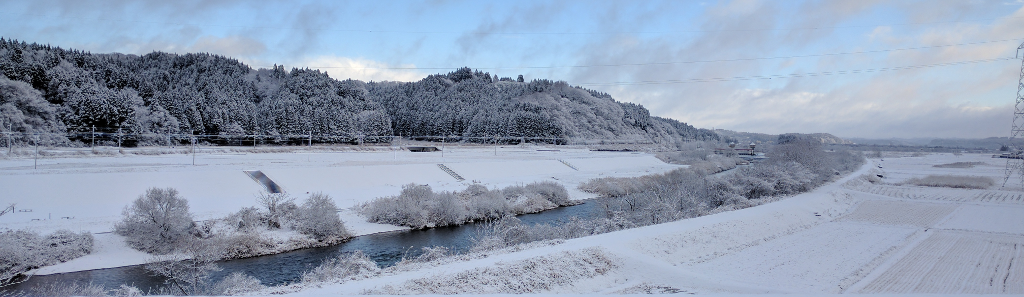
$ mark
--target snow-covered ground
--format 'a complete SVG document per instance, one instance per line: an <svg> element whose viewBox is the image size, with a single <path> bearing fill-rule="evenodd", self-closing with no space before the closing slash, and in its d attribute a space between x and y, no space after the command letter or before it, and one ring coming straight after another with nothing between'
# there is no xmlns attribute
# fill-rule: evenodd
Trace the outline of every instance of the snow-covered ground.
<svg viewBox="0 0 1024 297"><path fill-rule="evenodd" d="M530 293L618 294L648 292L733 293L938 293L942 294L997 293L1024 294L1024 203L1019 183L1001 189L1003 159L992 159L987 155L935 155L872 160L857 172L814 191L756 207L663 224L581 238L509 253L497 252L486 257L337 284L321 284L291 288L296 295L311 296L370 293L399 294L443 294L455 292L469 294ZM931 174L990 176L1000 181L990 189L964 190L897 185L901 180ZM931 166L966 161L985 163L973 168L936 168ZM865 174L883 174L887 184L872 184L860 177Z"/></svg>
<svg viewBox="0 0 1024 297"><path fill-rule="evenodd" d="M526 145L500 147L447 145L444 152L414 153L396 148L378 147L374 149L342 151L293 149L277 153L243 153L214 148L203 149L195 156L183 154L76 157L72 152L58 158L30 159L0 159L0 204L17 203L16 212L0 217L0 228L36 230L42 232L65 229L95 233L96 245L92 254L68 262L39 269L37 275L142 264L149 259L149 255L129 249L120 237L110 233L123 208L151 187L174 187L189 201L191 210L199 220L223 217L244 207L256 205L255 195L263 189L242 170L260 170L301 201L308 193L321 192L330 195L343 210L340 214L347 227L357 235L405 229L390 225L368 223L348 208L378 197L398 194L405 183L428 184L436 190L461 190L475 181L490 188L547 180L563 183L573 199L585 199L591 196L576 189L577 184L593 178L610 176L621 177L666 172L681 166L664 163L649 154L618 152L593 152L585 149ZM460 182L440 169L437 164L444 164L467 180Z"/></svg>

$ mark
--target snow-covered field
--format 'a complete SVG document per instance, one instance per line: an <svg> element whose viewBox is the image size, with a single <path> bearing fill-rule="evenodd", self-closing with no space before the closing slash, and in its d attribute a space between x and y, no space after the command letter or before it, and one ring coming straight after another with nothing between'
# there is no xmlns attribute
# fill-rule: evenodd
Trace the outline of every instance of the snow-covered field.
<svg viewBox="0 0 1024 297"><path fill-rule="evenodd" d="M576 189L577 185L592 178L611 176L623 177L665 172L680 167L662 162L649 154L617 152L592 152L586 149L527 145L498 147L448 145L443 152L415 153L397 148L381 147L359 151L305 150L301 147L276 153L244 153L244 148L233 152L215 148L203 149L195 156L182 154L151 155L87 156L77 157L72 153L62 154L68 157L38 159L37 170L32 159L0 159L0 204L16 203L16 212L0 217L0 228L36 230L42 232L65 229L95 233L96 246L93 254L64 263L39 269L37 275L140 264L149 259L149 255L129 249L120 237L109 232L120 218L122 209L150 187L174 187L189 201L191 211L199 220L219 218L245 207L257 205L255 196L263 187L249 178L242 170L260 170L301 201L308 193L322 192L331 196L342 210L340 214L349 229L358 235L404 229L396 226L368 223L348 208L378 197L398 194L405 183L428 184L436 190L461 190L475 181L490 188L547 180L561 183L568 189L572 199L585 199L591 196ZM437 164L444 164L467 180L460 182L440 169Z"/></svg>
<svg viewBox="0 0 1024 297"><path fill-rule="evenodd" d="M300 288L295 294L307 296L370 293L401 294L430 293L538 293L613 294L651 292L730 293L938 293L942 294L993 293L1024 294L1024 202L1019 199L988 199L983 197L1020 197L1020 183L1001 189L1003 159L990 159L988 155L929 155L920 157L873 159L857 172L814 191L756 207L663 224L575 239L515 252L499 252L480 258L337 284L318 284ZM930 174L951 174L995 177L999 182L990 189L964 190L898 185L900 181ZM936 168L931 166L962 161L985 162L974 168ZM884 174L883 184L872 184L860 177L865 174Z"/></svg>

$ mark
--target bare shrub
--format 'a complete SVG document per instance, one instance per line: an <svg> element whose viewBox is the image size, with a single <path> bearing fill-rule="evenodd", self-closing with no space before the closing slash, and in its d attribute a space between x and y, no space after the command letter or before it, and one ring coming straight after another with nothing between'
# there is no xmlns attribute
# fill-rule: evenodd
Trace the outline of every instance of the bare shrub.
<svg viewBox="0 0 1024 297"><path fill-rule="evenodd" d="M367 294L386 294L390 295L409 294L436 294L440 295L459 294L514 294L539 293L570 284L579 279L588 279L611 272L619 264L599 248L588 248L577 251L565 251L543 256L529 258L508 263L499 263L490 267L477 268L449 275L438 275L408 280L400 283L390 284L363 292Z"/></svg>
<svg viewBox="0 0 1024 297"><path fill-rule="evenodd" d="M985 189L994 185L995 181L990 177L951 175L929 175L923 178L912 178L906 181L906 183L919 186L938 187L960 188L975 189Z"/></svg>
<svg viewBox="0 0 1024 297"><path fill-rule="evenodd" d="M530 226L525 225L517 218L513 216L508 216L498 220L490 222L473 239L473 244L471 250L475 252L493 250L509 247L525 243L547 240L569 239L617 231L641 226L620 217L610 218L601 218L585 220L573 217L569 221L559 225L538 224Z"/></svg>
<svg viewBox="0 0 1024 297"><path fill-rule="evenodd" d="M9 230L0 233L0 284L32 269L68 261L91 253L93 246L93 235L87 232L77 233L66 230L59 230L46 236L42 236L33 231L24 230L14 231Z"/></svg>
<svg viewBox="0 0 1024 297"><path fill-rule="evenodd" d="M188 239L179 244L178 252L173 254L155 257L145 265L146 270L166 278L165 283L170 286L172 291L185 295L195 295L204 294L209 288L209 279L212 272L221 270L214 262L224 257L220 247L206 240L196 239Z"/></svg>
<svg viewBox="0 0 1024 297"><path fill-rule="evenodd" d="M151 253L163 254L171 252L179 241L188 236L190 231L195 225L192 219L187 200L178 197L178 192L172 188L163 189L155 188L149 188L145 194L140 196L123 210L123 219L115 225L115 233L125 237L128 244L135 249Z"/></svg>
<svg viewBox="0 0 1024 297"><path fill-rule="evenodd" d="M302 274L301 279L303 283L325 282L330 281L335 282L362 278L381 272L376 263L361 251L357 251L350 254L343 254L325 261L319 266L309 271Z"/></svg>
<svg viewBox="0 0 1024 297"><path fill-rule="evenodd" d="M785 163L794 162L802 165L824 180L828 179L835 175L837 161L835 158L830 158L819 141L807 139L797 139L785 143L774 146L766 155L772 163Z"/></svg>
<svg viewBox="0 0 1024 297"><path fill-rule="evenodd" d="M263 254L263 251L269 250L274 247L274 243L269 239L264 237L258 232L251 231L249 232L240 232L224 236L214 238L214 244L221 248L223 257L232 259L237 258L242 258L251 257Z"/></svg>
<svg viewBox="0 0 1024 297"><path fill-rule="evenodd" d="M63 297L80 296L94 296L101 297L108 296L106 291L102 286L90 283L68 282L53 282L55 283L41 284L30 289L33 296Z"/></svg>
<svg viewBox="0 0 1024 297"><path fill-rule="evenodd" d="M726 178L739 190L739 194L749 199L754 199L766 196L784 195L800 193L808 190L820 183L818 177L804 166L795 162L771 163L741 169L740 173L730 176Z"/></svg>
<svg viewBox="0 0 1024 297"><path fill-rule="evenodd" d="M314 193L299 207L297 221L294 228L301 233L308 235L319 241L337 241L343 239L351 238L351 233L347 230L337 214L338 210L333 200L327 195L320 193Z"/></svg>
<svg viewBox="0 0 1024 297"><path fill-rule="evenodd" d="M239 231L249 231L261 226L268 226L268 215L261 213L256 207L246 207L239 210L239 211L228 216L225 220L231 223Z"/></svg>
<svg viewBox="0 0 1024 297"><path fill-rule="evenodd" d="M568 191L561 185L557 183L549 181L542 181L528 184L524 186L525 191L535 193L541 196L545 199L557 205L568 205L570 204Z"/></svg>
<svg viewBox="0 0 1024 297"><path fill-rule="evenodd" d="M229 296L234 295L239 295L260 290L267 288L257 279L242 272L234 272L217 283L207 293L210 295L225 295Z"/></svg>
<svg viewBox="0 0 1024 297"><path fill-rule="evenodd" d="M737 209L753 206L759 202L750 199L790 195L805 192L828 181L833 180L841 173L854 171L865 163L862 153L847 150L825 151L820 143L795 139L773 147L769 154L772 159L739 169L735 173L718 177L711 174L736 166L736 159L719 156L710 156L705 160L696 162L688 168L677 169L666 173L628 178L603 178L590 180L580 185L581 190L606 197L604 208L608 217L605 222L594 226L642 226L704 215L719 211ZM481 239L479 246L499 246L503 244L497 235ZM552 234L566 232L558 228L536 227L529 232ZM569 233L588 233L581 229ZM588 224L576 224L577 228Z"/></svg>
<svg viewBox="0 0 1024 297"><path fill-rule="evenodd" d="M471 185L467 190L462 193L466 195L466 201L467 215L471 217L485 220L496 219L500 218L505 215L513 212L511 202L499 191L490 191L482 186L476 185ZM471 190L474 186L478 186L477 190ZM479 188L484 188L480 192Z"/></svg>
<svg viewBox="0 0 1024 297"><path fill-rule="evenodd" d="M125 285L127 284L122 284L116 289L110 291L110 296L127 297L136 297L144 295L142 291L138 288L133 286Z"/></svg>
<svg viewBox="0 0 1024 297"><path fill-rule="evenodd" d="M511 186L498 190L490 190L480 185L471 185L461 192L435 192L427 185L419 185L411 184L403 186L402 192L396 196L377 198L360 206L359 211L371 222L383 223L421 228L456 225L475 220L495 219L511 214L533 213L561 206L571 205L575 202L569 200L568 191L558 183L550 182L540 182L517 186Z"/></svg>
<svg viewBox="0 0 1024 297"><path fill-rule="evenodd" d="M983 165L986 163L982 162L954 162L954 163L935 165L933 165L933 167L938 168L972 168L978 165Z"/></svg>
<svg viewBox="0 0 1024 297"><path fill-rule="evenodd" d="M292 210L296 209L294 202L295 198L291 197L285 193L264 193L257 195L257 202L266 209L268 214L265 220L269 227L274 228L281 228L282 226L281 221L293 214Z"/></svg>

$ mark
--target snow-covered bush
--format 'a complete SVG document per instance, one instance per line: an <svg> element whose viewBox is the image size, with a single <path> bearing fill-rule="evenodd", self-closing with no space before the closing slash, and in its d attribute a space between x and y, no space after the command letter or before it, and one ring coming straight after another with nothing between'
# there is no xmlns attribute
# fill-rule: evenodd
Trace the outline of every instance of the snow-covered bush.
<svg viewBox="0 0 1024 297"><path fill-rule="evenodd" d="M333 200L327 195L320 193L314 193L299 207L298 212L297 221L294 225L296 230L303 234L309 235L317 240L322 241L331 239L336 240L351 238L351 233L347 230L337 214L338 210Z"/></svg>
<svg viewBox="0 0 1024 297"><path fill-rule="evenodd" d="M789 195L804 192L819 184L817 176L801 164L795 162L773 163L762 164L741 169L738 173L727 177L726 180L734 186L738 194L750 199L754 199L766 196Z"/></svg>
<svg viewBox="0 0 1024 297"><path fill-rule="evenodd" d="M37 285L30 289L32 296L62 297L85 296L90 296L103 297L108 296L107 292L103 287L103 286L90 283L68 282L54 282L50 283Z"/></svg>
<svg viewBox="0 0 1024 297"><path fill-rule="evenodd" d="M572 204L570 203L568 191L560 184L549 181L543 181L532 183L523 186L525 191L530 193L534 193L559 206Z"/></svg>
<svg viewBox="0 0 1024 297"><path fill-rule="evenodd" d="M364 293L393 295L408 294L436 294L440 295L461 294L520 294L550 292L553 288L568 285L580 279L589 279L610 272L620 264L602 249L593 247L575 251L564 251L546 255L508 262L501 262L491 266L472 269L453 274L433 275L391 284L365 291Z"/></svg>
<svg viewBox="0 0 1024 297"><path fill-rule="evenodd" d="M233 224L238 231L247 231L252 230L260 226L272 225L268 223L268 216L262 213L256 207L245 207L238 211L228 216L225 220Z"/></svg>
<svg viewBox="0 0 1024 297"><path fill-rule="evenodd" d="M210 288L209 280L212 272L222 270L214 263L223 257L223 252L219 246L213 244L208 240L190 238L180 241L176 253L172 254L154 257L145 267L149 272L164 277L169 290L168 294L197 295L205 294Z"/></svg>
<svg viewBox="0 0 1024 297"><path fill-rule="evenodd" d="M294 211L297 207L294 202L295 198L291 197L285 193L264 193L257 195L257 200L267 211L266 216L262 219L272 228L281 228L282 226L281 221L291 218L294 214Z"/></svg>
<svg viewBox="0 0 1024 297"><path fill-rule="evenodd" d="M187 200L178 196L177 190L170 188L165 189L149 188L145 194L140 196L123 210L123 219L115 225L115 233L125 237L128 244L133 248L150 253L163 254L173 251L177 243L188 236L195 225L192 219Z"/></svg>
<svg viewBox="0 0 1024 297"><path fill-rule="evenodd" d="M33 231L21 230L15 231L9 230L0 233L0 284L34 268L65 262L91 253L93 246L93 235L87 232L77 233L66 230L59 230L46 236L41 235Z"/></svg>
<svg viewBox="0 0 1024 297"><path fill-rule="evenodd" d="M985 189L992 186L996 183L991 177L975 176L947 175L929 175L923 178L914 177L906 181L906 183L919 186L938 187L960 188L975 189Z"/></svg>
<svg viewBox="0 0 1024 297"><path fill-rule="evenodd" d="M489 190L480 185L472 185L462 192L435 192L427 185L419 185L411 184L404 186L402 192L396 196L377 198L360 206L359 211L371 222L383 223L421 228L426 228L461 224L469 221L478 220L495 219L511 214L533 213L561 206L572 205L566 189L559 184L552 182L540 182L517 186L512 186L497 190Z"/></svg>
<svg viewBox="0 0 1024 297"><path fill-rule="evenodd" d="M987 163L981 162L953 162L955 163L941 164L937 165L933 165L933 167L938 168L972 168L978 165L983 165Z"/></svg>
<svg viewBox="0 0 1024 297"><path fill-rule="evenodd" d="M377 273L381 270L376 263L361 251L357 251L349 254L343 254L325 261L319 266L310 271L303 273L301 277L303 283L328 282L326 281L338 282L347 280L363 278Z"/></svg>
<svg viewBox="0 0 1024 297"><path fill-rule="evenodd" d="M207 293L210 295L225 295L229 296L234 295L238 295L250 292L261 290L266 288L258 279L241 272L234 272L215 284Z"/></svg>
<svg viewBox="0 0 1024 297"><path fill-rule="evenodd" d="M509 213L513 213L511 202L505 198L501 191L493 191L487 190L483 185L471 185L462 193L467 197L466 206L468 216L485 220L492 219L497 219Z"/></svg>
<svg viewBox="0 0 1024 297"><path fill-rule="evenodd" d="M727 210L742 208L757 204L751 200L764 197L790 195L804 192L836 178L838 174L855 170L863 164L864 158L860 153L844 150L826 152L819 143L796 139L773 147L770 153L771 158L766 161L742 168L733 173L717 177L710 174L736 166L736 159L713 156L704 161L697 161L688 168L677 169L666 173L629 178L600 178L581 183L579 189L606 197L605 204L606 214L613 220L626 221L635 226L640 226L705 215L718 209ZM538 230L546 232L560 232L560 230Z"/></svg>
<svg viewBox="0 0 1024 297"><path fill-rule="evenodd" d="M538 224L529 226L525 225L517 218L513 216L507 216L499 220L488 223L481 233L474 237L472 251L484 251L500 249L525 243L546 240L570 239L611 232L637 227L639 226L620 217L612 218L598 218L585 220L572 217L569 221L559 225Z"/></svg>
<svg viewBox="0 0 1024 297"><path fill-rule="evenodd" d="M230 259L251 257L263 254L264 251L271 250L274 246L273 241L263 236L258 232L251 230L249 231L239 232L223 235L209 239L215 242L212 244L218 245L223 252L223 257Z"/></svg>
<svg viewBox="0 0 1024 297"><path fill-rule="evenodd" d="M125 297L135 297L144 296L144 293L139 288L125 284L121 284L118 288L110 291L110 296Z"/></svg>

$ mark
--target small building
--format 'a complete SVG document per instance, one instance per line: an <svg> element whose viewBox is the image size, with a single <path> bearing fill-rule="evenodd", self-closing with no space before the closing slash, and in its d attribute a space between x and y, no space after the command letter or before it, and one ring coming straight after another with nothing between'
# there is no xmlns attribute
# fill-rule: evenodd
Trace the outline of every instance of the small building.
<svg viewBox="0 0 1024 297"><path fill-rule="evenodd" d="M730 143L728 148L715 148L715 154L724 155L730 150L734 151L737 155L748 156L755 156L756 154L755 149L757 144L753 143L749 143L749 148L737 148L735 143Z"/></svg>
<svg viewBox="0 0 1024 297"><path fill-rule="evenodd" d="M432 146L410 146L406 148L411 152L431 152L440 151L440 149L436 147Z"/></svg>

